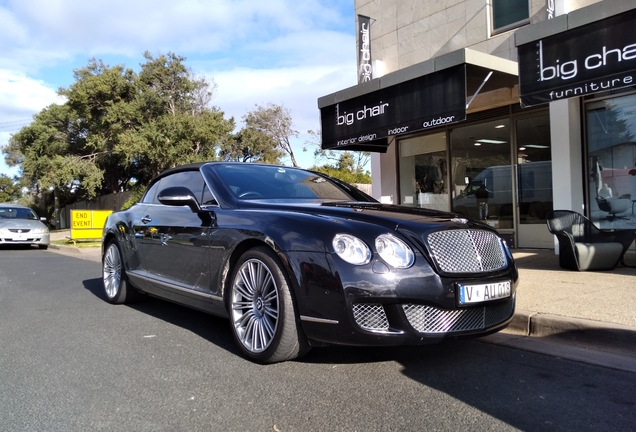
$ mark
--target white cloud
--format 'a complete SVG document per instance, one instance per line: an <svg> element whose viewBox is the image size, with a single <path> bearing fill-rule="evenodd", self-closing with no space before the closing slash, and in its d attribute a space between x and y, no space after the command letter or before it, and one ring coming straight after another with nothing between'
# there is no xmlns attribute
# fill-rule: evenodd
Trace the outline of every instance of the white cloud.
<svg viewBox="0 0 636 432"><path fill-rule="evenodd" d="M47 86L44 82L29 78L22 73L4 70L0 70L0 148L7 144L11 134L16 132L22 127L30 123L33 115L52 103L63 103L63 99L58 96L56 91ZM4 158L0 158L0 174L4 173L12 176L17 174L18 168L9 169L5 163Z"/></svg>
<svg viewBox="0 0 636 432"><path fill-rule="evenodd" d="M27 77L25 74L17 72L5 70L0 70L0 123L30 117L45 107L53 103L59 103L64 102L62 98L58 97L57 92L48 86L44 82Z"/></svg>
<svg viewBox="0 0 636 432"><path fill-rule="evenodd" d="M354 85L356 78L353 3L339 0L169 0L6 0L0 3L0 25L3 35L0 42L0 122L28 118L58 99L54 89L72 84L72 69L85 65L90 57L103 59L109 64L122 64L135 69L144 61L142 54L147 50L156 55L171 51L186 58L186 65L196 73L213 78L219 86L218 97L212 102L240 124L242 116L259 105L270 103L281 104L290 109L295 127L303 135L298 139L299 147L306 139L305 130L319 128L318 97ZM0 135L0 147L9 137ZM0 157L0 174L6 168Z"/></svg>

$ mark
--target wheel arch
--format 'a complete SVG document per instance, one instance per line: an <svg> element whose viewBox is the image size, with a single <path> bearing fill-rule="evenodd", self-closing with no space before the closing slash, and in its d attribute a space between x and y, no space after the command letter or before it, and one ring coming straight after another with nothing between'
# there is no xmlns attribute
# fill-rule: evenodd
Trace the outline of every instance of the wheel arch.
<svg viewBox="0 0 636 432"><path fill-rule="evenodd" d="M265 247L271 250L279 260L291 286L291 297L295 307L296 315L298 315L297 292L299 288L298 278L294 272L287 256L273 240L268 238L264 239L252 238L240 242L234 249L226 261L223 271L222 282L222 296L226 306L228 305L230 288L232 282L231 277L240 258L246 251L258 247ZM295 317L299 321L299 315Z"/></svg>

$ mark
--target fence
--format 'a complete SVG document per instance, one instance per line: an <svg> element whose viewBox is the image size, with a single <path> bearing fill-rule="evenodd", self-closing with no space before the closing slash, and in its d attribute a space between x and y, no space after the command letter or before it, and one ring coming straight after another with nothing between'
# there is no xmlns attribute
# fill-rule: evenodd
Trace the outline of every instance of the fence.
<svg viewBox="0 0 636 432"><path fill-rule="evenodd" d="M71 228L71 210L111 210L114 212L119 211L125 202L132 196L130 190L125 192L122 192L98 197L90 201L82 201L67 205L60 209L60 229L66 229Z"/></svg>
<svg viewBox="0 0 636 432"><path fill-rule="evenodd" d="M71 227L71 210L111 210L115 212L119 211L125 202L132 196L130 191L122 192L98 197L91 201L82 201L67 205L60 209L60 229L67 229ZM371 195L371 184L355 184L356 187L367 194Z"/></svg>

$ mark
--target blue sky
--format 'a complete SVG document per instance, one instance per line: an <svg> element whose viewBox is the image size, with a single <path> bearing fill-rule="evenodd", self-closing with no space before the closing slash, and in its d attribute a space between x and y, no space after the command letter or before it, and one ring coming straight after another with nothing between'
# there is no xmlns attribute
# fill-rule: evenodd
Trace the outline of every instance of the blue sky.
<svg viewBox="0 0 636 432"><path fill-rule="evenodd" d="M120 64L137 69L146 50L155 56L171 52L186 57L185 64L197 74L205 76L218 85L217 94L212 103L241 124L241 118L258 104L282 104L291 111L294 127L301 134L294 144L296 158L304 168L314 164L313 152L302 152L303 145L309 138L305 131L320 129L317 97L356 85L354 0L108 0L0 0L0 147L5 145L11 135L30 122L33 115L52 103L64 103L57 97L56 90L74 83L73 70L85 66L90 58L100 59L110 65ZM7 167L2 153L0 160L0 174L16 175L18 170Z"/></svg>

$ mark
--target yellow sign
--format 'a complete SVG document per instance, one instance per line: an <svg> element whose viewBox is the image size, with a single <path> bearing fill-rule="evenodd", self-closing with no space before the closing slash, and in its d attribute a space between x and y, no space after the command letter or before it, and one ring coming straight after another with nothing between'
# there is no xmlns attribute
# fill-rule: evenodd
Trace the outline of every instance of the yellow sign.
<svg viewBox="0 0 636 432"><path fill-rule="evenodd" d="M86 239L100 239L102 235L102 230L106 220L106 218L113 212L108 210L71 210L71 240Z"/></svg>

